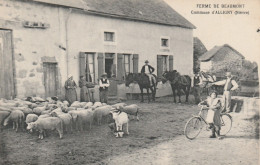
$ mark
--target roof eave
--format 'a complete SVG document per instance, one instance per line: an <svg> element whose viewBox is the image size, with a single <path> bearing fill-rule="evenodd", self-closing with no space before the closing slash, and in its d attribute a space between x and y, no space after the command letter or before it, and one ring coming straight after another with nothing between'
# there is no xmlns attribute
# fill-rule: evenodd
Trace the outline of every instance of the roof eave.
<svg viewBox="0 0 260 165"><path fill-rule="evenodd" d="M196 27L194 25L190 26L179 25L175 24L165 23L164 22L154 21L146 19L135 18L127 16L120 15L107 13L103 12L99 12L94 10L89 10L77 9L79 8L75 9L78 11L80 10L86 13L92 14L105 16L109 17L118 18L131 20L136 21L138 21L150 23L160 24L162 25L173 26L189 29L196 29Z"/></svg>

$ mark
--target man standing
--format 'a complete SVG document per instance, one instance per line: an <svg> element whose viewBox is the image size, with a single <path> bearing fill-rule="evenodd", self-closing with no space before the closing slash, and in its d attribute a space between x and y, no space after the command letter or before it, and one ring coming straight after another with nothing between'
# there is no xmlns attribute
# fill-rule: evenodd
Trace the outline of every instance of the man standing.
<svg viewBox="0 0 260 165"><path fill-rule="evenodd" d="M201 89L200 85L202 84L202 80L198 72L196 72L194 77L193 82L194 88L193 88L194 90L195 104L199 104L201 102L201 98L200 93L201 95Z"/></svg>
<svg viewBox="0 0 260 165"><path fill-rule="evenodd" d="M152 80L153 80L155 84L156 82L155 78L152 74L154 71L155 70L152 66L148 64L150 62L147 60L146 59L145 64L142 68L141 71L141 73L145 73L149 78L150 83L151 87L153 85Z"/></svg>
<svg viewBox="0 0 260 165"><path fill-rule="evenodd" d="M99 84L100 88L99 86L100 96L100 102L103 103L107 103L107 96L108 88L110 84L109 85L109 80L107 78L107 73L104 73L101 77L100 81L99 79Z"/></svg>
<svg viewBox="0 0 260 165"><path fill-rule="evenodd" d="M231 112L231 91L233 91L237 89L238 87L238 85L236 81L232 78L231 73L232 72L226 72L226 75L227 79L225 80L219 81L212 84L215 85L224 85L223 102L223 111L226 111L227 113Z"/></svg>

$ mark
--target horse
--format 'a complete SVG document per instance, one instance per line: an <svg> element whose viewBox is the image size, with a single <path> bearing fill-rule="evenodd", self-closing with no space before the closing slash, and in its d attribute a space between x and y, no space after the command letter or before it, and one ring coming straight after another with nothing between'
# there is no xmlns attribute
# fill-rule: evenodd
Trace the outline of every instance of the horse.
<svg viewBox="0 0 260 165"><path fill-rule="evenodd" d="M181 89L185 92L186 98L186 102L188 102L188 99L191 86L191 78L187 75L180 75L180 73L175 70L171 71L165 71L162 76L162 82L164 83L168 80L170 81L173 94L175 104L176 102L176 96L175 92L177 89L177 93L179 97L179 103L181 103L181 98L180 100L181 94Z"/></svg>
<svg viewBox="0 0 260 165"><path fill-rule="evenodd" d="M125 84L127 87L131 84L129 83L137 82L140 88L141 92L141 98L142 96L141 102L144 102L143 93L143 91L144 87L147 91L148 98L148 102L150 102L150 98L149 89L151 90L152 94L152 100L155 101L156 90L157 82L158 81L154 82L152 80L152 86L151 84L148 76L144 73L130 73L126 76L126 77L125 81L126 80ZM156 76L154 75L152 76L155 76L155 80L156 78Z"/></svg>

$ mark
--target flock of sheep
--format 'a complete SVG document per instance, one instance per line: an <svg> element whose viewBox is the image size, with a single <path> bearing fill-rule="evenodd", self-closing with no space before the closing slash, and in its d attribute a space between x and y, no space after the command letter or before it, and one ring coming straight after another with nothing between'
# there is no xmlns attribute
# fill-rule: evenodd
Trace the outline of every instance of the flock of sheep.
<svg viewBox="0 0 260 165"><path fill-rule="evenodd" d="M114 122L108 125L114 132L117 137L123 137L124 132L129 135L128 128L128 124L129 120L128 115L134 115L137 121L138 119L139 121L138 114L140 107L135 104L129 105L124 104L126 103L119 103L112 105L107 105L106 103L96 102L95 103L89 102L80 102L76 101L69 106L69 103L66 101L60 101L54 97L50 98L50 97L45 100L39 97L29 97L25 99L18 99L10 100L0 99L0 128L2 132L3 127L13 123L13 128L17 132L19 128L23 130L26 128L32 132L37 130L39 133L39 138L43 139L46 135L45 131L52 130L57 130L59 134L60 138L62 138L64 132L72 132L73 130L82 131L87 129L88 126L90 130L94 120L97 125L101 125L102 121L108 123L112 118ZM126 130L123 131L123 125L126 125Z"/></svg>

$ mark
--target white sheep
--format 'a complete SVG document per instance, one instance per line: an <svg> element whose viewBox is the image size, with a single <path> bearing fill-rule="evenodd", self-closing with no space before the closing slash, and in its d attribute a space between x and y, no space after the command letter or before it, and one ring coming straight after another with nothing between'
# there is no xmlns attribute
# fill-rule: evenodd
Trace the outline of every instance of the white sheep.
<svg viewBox="0 0 260 165"><path fill-rule="evenodd" d="M112 107L118 109L121 105L123 107L128 105L125 103L118 103L113 105L112 106Z"/></svg>
<svg viewBox="0 0 260 165"><path fill-rule="evenodd" d="M140 107L138 105L134 104L126 106L125 107L121 106L120 105L119 110L127 113L128 115L132 115L136 116L136 120L140 121L139 120L138 113L139 113Z"/></svg>
<svg viewBox="0 0 260 165"><path fill-rule="evenodd" d="M7 126L10 121L14 122L13 123L13 129L16 129L16 133L18 131L19 125L23 130L24 128L24 121L25 117L23 112L20 110L13 110L9 116L4 120L4 126Z"/></svg>
<svg viewBox="0 0 260 165"><path fill-rule="evenodd" d="M101 122L102 118L107 117L109 116L111 109L112 111L112 106L108 105L100 107L96 108L93 112L94 112L94 119L98 120L97 121L97 124L100 125L101 125Z"/></svg>
<svg viewBox="0 0 260 165"><path fill-rule="evenodd" d="M39 138L42 139L43 139L43 135L45 132L45 130L57 130L60 136L61 139L63 136L63 123L61 119L57 117L48 117L46 118L38 118L38 120L34 122L29 123L27 127L28 130L34 129L39 131L40 135L39 133Z"/></svg>
<svg viewBox="0 0 260 165"><path fill-rule="evenodd" d="M116 129L117 133L116 131L116 137L123 137L123 125L126 125L126 134L129 134L128 127L128 123L129 121L127 113L123 112L122 112L119 110L113 110L109 112L111 113L114 120L115 120Z"/></svg>
<svg viewBox="0 0 260 165"><path fill-rule="evenodd" d="M38 116L35 114L28 114L26 118L26 122L25 120L26 124L28 124L32 122L36 122L34 121L38 120Z"/></svg>

